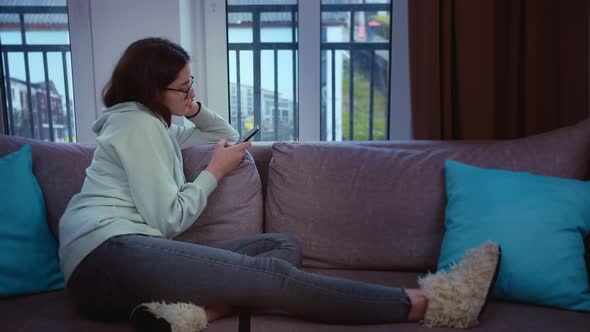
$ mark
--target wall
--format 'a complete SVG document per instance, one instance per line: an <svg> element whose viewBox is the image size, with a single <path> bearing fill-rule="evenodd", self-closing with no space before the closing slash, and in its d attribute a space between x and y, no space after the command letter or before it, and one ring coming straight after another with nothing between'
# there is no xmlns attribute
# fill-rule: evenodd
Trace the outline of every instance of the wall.
<svg viewBox="0 0 590 332"><path fill-rule="evenodd" d="M191 66L195 76L196 98L206 104L210 109L214 110L225 119L229 119L228 87L227 80L228 75L226 47L227 43L225 7L225 0L180 0L180 43L191 55Z"/></svg>
<svg viewBox="0 0 590 332"><path fill-rule="evenodd" d="M76 102L76 118L78 126L78 141L85 143L94 143L96 136L88 129L103 107L101 100L102 90L108 80L117 61L126 47L132 42L138 39L150 36L164 37L176 42L180 42L179 1L155 0L79 0L68 2L70 24L74 83Z"/></svg>
<svg viewBox="0 0 590 332"><path fill-rule="evenodd" d="M150 36L164 37L176 42L180 42L180 30L178 1L154 0L91 0L90 4L93 44L94 70L96 86L96 95L100 96L103 88L107 82L117 61L127 46L133 41ZM102 108L102 103L98 99L96 109Z"/></svg>

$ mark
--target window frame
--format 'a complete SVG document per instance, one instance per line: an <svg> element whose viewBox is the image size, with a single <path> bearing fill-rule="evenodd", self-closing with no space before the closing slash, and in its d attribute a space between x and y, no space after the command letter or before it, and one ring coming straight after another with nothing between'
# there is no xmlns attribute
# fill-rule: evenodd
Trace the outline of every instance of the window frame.
<svg viewBox="0 0 590 332"><path fill-rule="evenodd" d="M224 0L205 0L201 1L179 0L180 42L192 54L193 71L196 75L199 88L197 97L225 119L229 119L229 97L226 9ZM90 0L67 1L70 30L70 44L75 111L76 140L82 143L95 143L95 135L91 128L100 111L99 95L96 89L93 37L93 29ZM320 110L321 106L320 71L320 49L321 5L319 0L298 0L299 70L299 96L307 96L299 100L299 141L318 141L320 137ZM389 139L407 139L411 138L408 24L408 0L392 0L390 88L390 110ZM0 117L0 124L8 120ZM310 37L303 38L307 31Z"/></svg>
<svg viewBox="0 0 590 332"><path fill-rule="evenodd" d="M239 120L235 125L237 132L244 134L246 128L242 128L241 122L243 107L241 103L242 98L241 93L243 89L250 89L241 85L240 59L242 54L251 52L253 63L253 84L252 89L253 95L257 97L253 99L253 125L264 129L264 109L273 113L273 130L274 140L278 140L279 134L279 124L282 117L278 116L279 105L285 101L278 91L279 73L277 69L279 52L286 52L291 53L293 82L295 82L297 75L297 66L295 60L297 56L298 44L296 30L298 26L292 22L297 22L298 5L288 4L242 5L232 5L228 3L226 8L229 17L232 13L251 13L252 25L252 42L231 42L229 36L229 29L225 28L228 35L228 61L232 58L231 53L234 53L236 70L235 100L235 109L237 113L234 117ZM282 40L276 41L263 40L261 27L265 22L263 18L265 13L278 13L289 13L291 21L291 41ZM272 51L274 70L274 88L271 94L262 88L262 78L261 73L263 54L268 54ZM298 139L297 86L293 85L292 89L294 98L287 103L292 106L293 118L287 117L287 121L293 120L293 129L288 131L294 133L294 140ZM263 130L261 135L257 135L253 140L260 141L264 134ZM230 84L230 97L233 101L231 81L228 77ZM269 98L272 94L272 102L269 104ZM234 103L230 103L230 114L232 111L231 107ZM228 72L230 68L231 60L228 64Z"/></svg>
<svg viewBox="0 0 590 332"><path fill-rule="evenodd" d="M91 17L90 10L90 0L67 0L68 12L68 20L70 28L70 42L73 88L74 94L75 124L76 128L77 142L84 143L94 143L96 139L96 135L92 130L92 125L98 117L98 113L97 100L95 92L95 84L93 46Z"/></svg>
<svg viewBox="0 0 590 332"><path fill-rule="evenodd" d="M204 0L194 20L202 22L198 29L192 30L197 32L196 39L201 41L202 48L197 47L193 52L194 56L201 59L198 68L197 77L202 81L198 82L202 98L210 107L220 113L225 119L229 119L229 91L226 0ZM321 38L321 0L298 0L298 41L299 45L298 58L299 77L298 88L299 95L306 98L297 97L299 115L298 119L299 141L320 141L321 76L320 78L321 54L320 46ZM409 63L408 14L408 0L392 0L391 27L390 71L389 140L411 139L411 111Z"/></svg>
<svg viewBox="0 0 590 332"><path fill-rule="evenodd" d="M13 90L10 73L9 53L22 53L25 70L25 79L27 99L26 110L29 114L30 138L42 138L42 120L45 115L37 111L37 119L34 118L35 107L40 105L33 104L34 94L31 80L30 57L31 53L40 53L43 61L44 75L44 88L45 100L38 100L47 107L47 127L50 142L56 141L54 126L54 118L60 114L54 116L52 107L56 106L52 101L49 73L48 60L49 53L61 53L62 67L62 73L64 77L64 92L66 117L63 129L67 130L69 139L76 137L74 114L70 107L70 100L75 99L73 95L69 96L69 85L73 84L68 77L66 54L69 53L71 58L71 44L39 44L26 42L26 24L25 15L38 14L63 14L68 15L68 6L50 6L42 5L28 6L16 5L14 6L0 6L0 13L14 15L18 15L21 40L21 44L7 44L2 46L1 62L3 67L1 71L3 84L2 103L2 129L2 133L14 135L13 111ZM4 67L6 67L8 79L4 79ZM34 124L38 121L38 127Z"/></svg>

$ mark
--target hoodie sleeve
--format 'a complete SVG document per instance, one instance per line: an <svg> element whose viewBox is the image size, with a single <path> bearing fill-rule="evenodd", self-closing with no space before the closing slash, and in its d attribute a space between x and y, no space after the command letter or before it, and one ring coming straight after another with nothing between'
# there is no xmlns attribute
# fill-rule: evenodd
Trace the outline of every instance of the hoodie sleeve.
<svg viewBox="0 0 590 332"><path fill-rule="evenodd" d="M177 140L181 149L191 146L201 144L209 144L216 143L222 139L227 139L229 144L235 144L239 139L239 133L227 122L223 118L213 111L208 109L205 105L201 104L201 109L198 115L189 119L196 127L188 127L176 125L172 125L170 128Z"/></svg>
<svg viewBox="0 0 590 332"><path fill-rule="evenodd" d="M178 163L171 140L166 130L158 120L149 116L138 116L127 122L118 120L111 130L112 134L104 133L98 142L110 150L120 162L127 177L128 186L132 200L146 224L158 230L167 238L172 238L190 227L205 208L208 196L217 186L217 182L214 176L207 171L203 171L194 181L179 185L175 182L175 163Z"/></svg>

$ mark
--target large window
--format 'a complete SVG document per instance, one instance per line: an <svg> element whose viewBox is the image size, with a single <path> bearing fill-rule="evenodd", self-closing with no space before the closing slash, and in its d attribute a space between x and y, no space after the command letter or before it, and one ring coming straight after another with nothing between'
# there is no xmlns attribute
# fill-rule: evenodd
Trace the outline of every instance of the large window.
<svg viewBox="0 0 590 332"><path fill-rule="evenodd" d="M318 98L314 108L315 116L305 118L319 123L317 137L321 140L335 141L346 140L377 140L389 138L390 50L391 0L322 0L320 5L311 1L283 0L227 0L227 21L230 122L242 134L254 126L259 126L263 132L256 139L266 141L299 140L299 99L313 97L308 94L299 97L299 85L317 86ZM318 47L318 75L300 76L298 65L299 56L304 38L316 39ZM315 23L303 17L298 21L298 12L302 6L315 6L320 11L317 29L312 31L316 36L299 34L300 24ZM309 123L300 124L309 127Z"/></svg>
<svg viewBox="0 0 590 332"><path fill-rule="evenodd" d="M321 140L335 141L346 140L383 140L388 138L389 109L390 37L391 5L390 0L322 0L321 13Z"/></svg>
<svg viewBox="0 0 590 332"><path fill-rule="evenodd" d="M29 0L27 1L5 1L0 4L0 56L2 75L2 110L4 131L11 135L29 137L49 141L76 142L71 59L66 0Z"/></svg>
<svg viewBox="0 0 590 332"><path fill-rule="evenodd" d="M227 10L228 36L229 90L231 122L242 135L255 126L261 127L261 135L256 135L256 140L271 141L281 141L298 140L297 89L297 0L291 0L228 0Z"/></svg>

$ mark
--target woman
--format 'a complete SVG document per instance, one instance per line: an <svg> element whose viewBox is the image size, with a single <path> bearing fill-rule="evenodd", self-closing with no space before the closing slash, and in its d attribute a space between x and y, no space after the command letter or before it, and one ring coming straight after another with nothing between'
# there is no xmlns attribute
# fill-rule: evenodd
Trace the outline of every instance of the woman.
<svg viewBox="0 0 590 332"><path fill-rule="evenodd" d="M81 192L73 197L60 222L60 256L68 290L77 306L83 311L100 318L143 317L146 312L165 319L167 325L184 326L184 331L199 331L207 322L229 314L232 306L263 308L272 303L274 307L300 318L335 323L380 323L423 320L429 326L469 327L476 324L497 271L499 256L499 247L491 242L471 251L451 273L439 273L420 280L421 289L402 289L322 276L299 271L301 252L295 239L285 234L264 234L244 239L214 248L171 240L194 223L206 205L208 196L224 176L238 165L251 143L236 144L239 134L218 115L196 101L188 54L179 46L165 39L149 38L131 43L117 64L104 94L105 113L94 124L98 144ZM210 164L193 182L186 182L183 173L181 149L192 145L216 143ZM187 117L196 126L182 127L171 123L171 115ZM205 306L205 311L194 304Z"/></svg>

